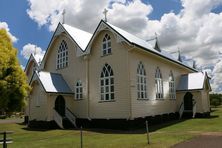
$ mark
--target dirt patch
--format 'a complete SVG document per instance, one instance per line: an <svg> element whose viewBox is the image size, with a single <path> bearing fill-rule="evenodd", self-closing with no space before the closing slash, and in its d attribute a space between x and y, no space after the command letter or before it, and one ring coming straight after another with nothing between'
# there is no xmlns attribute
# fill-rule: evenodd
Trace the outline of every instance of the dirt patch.
<svg viewBox="0 0 222 148"><path fill-rule="evenodd" d="M222 132L205 132L207 133L203 133L200 135L213 136L222 136Z"/></svg>
<svg viewBox="0 0 222 148"><path fill-rule="evenodd" d="M222 146L222 133L218 132L207 132L209 133L205 133L188 141L186 141L175 145L171 148L221 148Z"/></svg>

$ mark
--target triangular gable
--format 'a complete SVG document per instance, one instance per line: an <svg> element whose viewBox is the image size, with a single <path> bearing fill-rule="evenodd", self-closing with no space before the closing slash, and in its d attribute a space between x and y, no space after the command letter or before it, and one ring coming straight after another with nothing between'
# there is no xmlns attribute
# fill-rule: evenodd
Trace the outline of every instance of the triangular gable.
<svg viewBox="0 0 222 148"><path fill-rule="evenodd" d="M45 91L47 93L51 93L68 94L74 94L64 79L61 74L46 72L43 71L39 72L36 71L33 76L31 81L30 82L30 86L36 79L39 82Z"/></svg>
<svg viewBox="0 0 222 148"><path fill-rule="evenodd" d="M62 33L66 33L72 40L76 46L77 47L76 51L77 57L83 55L85 50L88 43L91 38L92 34L89 33L73 27L66 24L63 24L59 23L52 37L48 46L45 54L42 61L41 68L45 67L44 66L45 61L50 48L52 44L56 37Z"/></svg>
<svg viewBox="0 0 222 148"><path fill-rule="evenodd" d="M30 65L33 61L37 67L38 66L39 69L40 64L37 57L35 57L32 53L29 58L25 68L24 71L24 72L28 72L28 71L31 67L30 66L32 65ZM41 57L41 59L42 59L42 58Z"/></svg>

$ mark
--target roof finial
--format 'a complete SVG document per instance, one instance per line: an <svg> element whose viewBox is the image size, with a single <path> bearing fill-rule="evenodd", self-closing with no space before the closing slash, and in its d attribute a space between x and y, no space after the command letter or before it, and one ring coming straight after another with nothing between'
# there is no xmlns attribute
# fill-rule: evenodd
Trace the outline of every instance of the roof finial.
<svg viewBox="0 0 222 148"><path fill-rule="evenodd" d="M36 44L35 46L34 49L35 47L34 53L34 57L37 53Z"/></svg>
<svg viewBox="0 0 222 148"><path fill-rule="evenodd" d="M182 61L180 49L178 46L178 59L181 63Z"/></svg>
<svg viewBox="0 0 222 148"><path fill-rule="evenodd" d="M65 24L65 13L66 13L64 8L62 13L63 17L62 24Z"/></svg>
<svg viewBox="0 0 222 148"><path fill-rule="evenodd" d="M157 33L155 31L155 39L159 38L158 37Z"/></svg>
<svg viewBox="0 0 222 148"><path fill-rule="evenodd" d="M105 8L103 12L104 16L105 16L104 21L107 22L107 16L108 10Z"/></svg>

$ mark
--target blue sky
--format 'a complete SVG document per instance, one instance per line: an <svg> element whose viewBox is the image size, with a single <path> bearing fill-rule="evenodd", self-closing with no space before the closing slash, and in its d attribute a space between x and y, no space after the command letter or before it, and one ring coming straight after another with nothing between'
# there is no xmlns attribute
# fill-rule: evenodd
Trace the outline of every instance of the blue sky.
<svg viewBox="0 0 222 148"><path fill-rule="evenodd" d="M218 53L222 53L222 40L221 36L222 32L222 0L137 0L94 0L92 4L87 0L65 0L47 0L47 5L45 0L21 0L17 1L7 0L1 0L0 11L0 28L5 22L8 26L3 25L3 28L8 28L10 33L18 39L17 42L14 42L14 46L18 49L18 57L21 65L25 66L27 61L27 56L32 52L33 54L33 47L39 50L39 54L43 54L47 47L52 36L53 32L59 21L61 21L61 14L64 9L66 10L66 23L68 24L92 33L100 20L104 17L102 13L104 8L108 8L108 21L113 24L141 38L146 39L152 38L156 31L162 48L170 52L178 51L178 47L182 54L187 56L186 59L194 59L200 69L207 71L212 78L213 89L217 92L222 92L222 83L218 82L222 77L220 69L222 69L222 57Z"/></svg>
<svg viewBox="0 0 222 148"><path fill-rule="evenodd" d="M49 32L48 28L45 26L40 28L37 23L30 19L26 11L28 8L28 2L24 0L20 1L2 0L1 0L0 11L0 22L7 22L8 25L12 34L18 38L18 40L14 45L19 51L18 55L20 63L21 63L24 67L27 61L27 60L23 58L23 57L20 53L21 50L25 44L29 43L33 43L39 46L43 49L46 49L48 44L51 37L52 32Z"/></svg>
<svg viewBox="0 0 222 148"><path fill-rule="evenodd" d="M39 27L38 24L31 19L30 18L27 13L27 9L29 8L29 4L27 0L17 1L1 0L0 11L0 22L7 22L8 25L10 29L10 31L18 40L14 45L19 51L18 57L22 65L25 66L25 65L27 61L20 53L21 49L22 51L23 46L29 43L35 44L43 49L46 49L53 33L49 31L48 27L47 26ZM163 14L167 12L173 11L177 13L181 10L181 5L180 1L172 0L165 0L167 1L159 0L144 0L143 3L148 3L152 5L154 9L153 13L149 14L150 19L160 19Z"/></svg>

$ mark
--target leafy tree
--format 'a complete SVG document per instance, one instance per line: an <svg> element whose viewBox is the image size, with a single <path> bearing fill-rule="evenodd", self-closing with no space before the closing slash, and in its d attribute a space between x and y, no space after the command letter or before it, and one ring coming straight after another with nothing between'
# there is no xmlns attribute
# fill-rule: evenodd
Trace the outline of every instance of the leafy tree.
<svg viewBox="0 0 222 148"><path fill-rule="evenodd" d="M26 82L27 79L25 74L22 69L17 58L17 49L14 48L11 40L7 34L6 30L2 29L0 29L0 110L5 111L21 111L22 107L24 107L25 103L25 99L28 95L30 88Z"/></svg>
<svg viewBox="0 0 222 148"><path fill-rule="evenodd" d="M217 107L217 106L221 105L222 99L222 94L210 94L210 104L215 107Z"/></svg>

